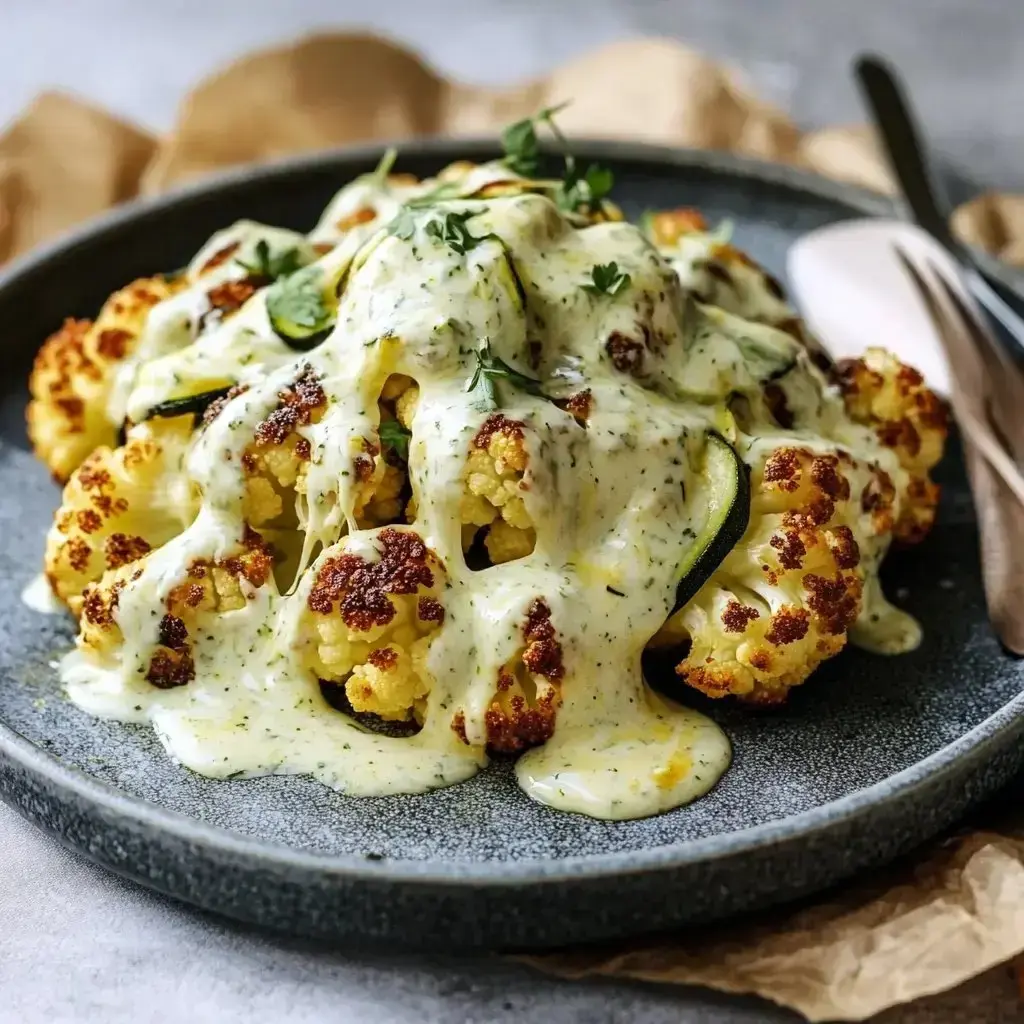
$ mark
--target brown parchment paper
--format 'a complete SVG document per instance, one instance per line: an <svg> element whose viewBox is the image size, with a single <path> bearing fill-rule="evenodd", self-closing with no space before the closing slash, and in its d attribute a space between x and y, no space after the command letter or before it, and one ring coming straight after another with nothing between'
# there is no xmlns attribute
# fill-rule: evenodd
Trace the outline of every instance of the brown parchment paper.
<svg viewBox="0 0 1024 1024"><path fill-rule="evenodd" d="M156 191L226 166L356 141L442 133L485 134L544 106L572 99L559 123L570 134L634 139L725 150L788 163L888 193L893 186L869 128L857 125L803 132L780 110L758 99L738 73L675 42L648 39L619 42L568 62L546 77L508 89L473 88L444 79L414 54L382 40L361 34L328 34L246 56L202 82L183 100L175 127L161 139L70 96L46 92L0 134L0 262L129 197ZM916 859L799 910L785 910L727 928L686 932L654 941L525 957L539 969L568 977L607 975L706 986L729 992L758 994L816 1020L860 1020L901 1003L951 988L1024 951L1024 821L1003 818L985 823L985 829L947 839ZM958 209L953 223L963 238L1010 262L1024 265L1024 197L988 193Z"/></svg>

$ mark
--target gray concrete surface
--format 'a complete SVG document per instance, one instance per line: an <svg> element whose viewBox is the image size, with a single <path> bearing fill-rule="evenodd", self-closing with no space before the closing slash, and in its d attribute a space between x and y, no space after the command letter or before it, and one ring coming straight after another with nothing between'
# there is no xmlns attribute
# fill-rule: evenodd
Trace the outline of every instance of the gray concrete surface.
<svg viewBox="0 0 1024 1024"><path fill-rule="evenodd" d="M761 90L809 126L860 118L847 72L850 55L866 47L889 53L905 69L939 149L957 170L981 184L1024 187L1024 135L1018 132L1024 93L1024 4L1019 0L575 0L383 0L163 0L157 4L115 0L0 0L0 124L46 85L70 88L156 129L168 126L180 93L201 75L243 50L324 27L371 27L420 49L437 67L468 80L499 83L538 73L581 50L625 35L672 34L742 65ZM74 857L0 806L0 1023L80 1022L151 1024L325 1024L329 1022L499 1024L528 1020L548 1024L740 1024L797 1019L758 1001L655 986L557 982L501 960L368 956L270 936L204 915L125 883ZM882 1015L885 1024L988 1024L1021 1020L1024 1012L1009 970L1000 968L954 992Z"/></svg>

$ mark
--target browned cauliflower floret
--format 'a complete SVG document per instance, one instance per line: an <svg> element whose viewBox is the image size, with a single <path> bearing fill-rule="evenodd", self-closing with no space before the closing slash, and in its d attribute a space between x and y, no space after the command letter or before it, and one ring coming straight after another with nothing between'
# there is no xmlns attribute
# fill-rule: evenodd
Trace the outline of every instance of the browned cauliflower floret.
<svg viewBox="0 0 1024 1024"><path fill-rule="evenodd" d="M413 531L383 528L376 538L376 561L348 552L344 540L319 563L305 604L318 639L309 654L309 664L321 679L344 685L347 698L355 711L372 713L389 720L411 720L420 714L432 681L425 664L431 636L444 621L444 610L438 598L443 582L443 570L438 560Z"/></svg>
<svg viewBox="0 0 1024 1024"><path fill-rule="evenodd" d="M195 675L193 640L203 616L235 610L246 606L246 588L259 588L267 582L273 569L273 556L261 536L247 527L236 554L217 561L199 560L190 565L185 580L171 590L165 602L166 612L159 622L157 643L151 654L145 680L157 688L167 689L187 684ZM124 588L143 574L146 558L107 572L98 583L85 588L78 646L101 659L121 645L123 638L116 620L117 609Z"/></svg>
<svg viewBox="0 0 1024 1024"><path fill-rule="evenodd" d="M182 288L185 282L157 276L136 281L110 296L94 322L70 319L44 343L36 358L30 380L32 399L27 410L28 433L38 456L46 463L56 479L63 482L97 446L115 446L118 427L107 419L107 405L114 372L121 361L132 351L152 306Z"/></svg>
<svg viewBox="0 0 1024 1024"><path fill-rule="evenodd" d="M900 513L894 531L897 540L916 544L926 536L934 522L940 487L930 479L930 471L941 458L948 429L948 414L944 402L926 386L919 372L905 365L884 349L872 348L860 359L844 361L836 366L835 373L849 415L857 422L874 429L881 444L893 450L908 475L906 490L901 496Z"/></svg>
<svg viewBox="0 0 1024 1024"><path fill-rule="evenodd" d="M821 662L841 650L861 609L863 582L858 536L868 542L884 537L892 524L893 487L884 471L855 462L847 453L815 453L799 446L776 448L752 474L751 522L745 535L693 600L669 620L661 640L688 638L691 648L676 669L688 684L712 696L736 695L759 704L784 701L789 689L805 680Z"/></svg>
<svg viewBox="0 0 1024 1024"><path fill-rule="evenodd" d="M485 715L488 748L499 752L512 753L543 743L553 735L557 712L561 702L561 684L564 674L563 650L552 622L550 608L543 599L535 599L528 609L522 628L524 647L499 672L495 696ZM465 740L464 727L457 715L453 727Z"/></svg>
<svg viewBox="0 0 1024 1024"><path fill-rule="evenodd" d="M90 455L71 476L47 539L45 570L53 591L77 614L80 609L83 589L109 571L131 564L182 531L191 522L195 511L193 497L183 473L183 459L191 428L191 416L168 420L155 420L135 429L125 445L113 450L103 446Z"/></svg>
<svg viewBox="0 0 1024 1024"><path fill-rule="evenodd" d="M246 499L244 509L246 520L255 526L273 523L285 514L294 515L294 496L303 492L306 467L311 457L311 444L297 429L320 421L327 405L327 398L315 371L307 364L297 376L294 383L280 391L276 408L256 426L254 439L242 456L242 464L246 474ZM222 406L207 410L207 422L221 414ZM222 402L226 403L232 397L230 392ZM291 497L287 506L284 497Z"/></svg>
<svg viewBox="0 0 1024 1024"><path fill-rule="evenodd" d="M465 488L460 507L461 523L478 529L464 532L464 547L469 547L480 527L491 527L483 539L491 561L497 563L520 557L533 551L535 539L533 524L522 497L523 479L528 463L528 456L523 442L524 426L522 422L510 419L500 414L493 414L484 423L474 437L465 470Z"/></svg>
<svg viewBox="0 0 1024 1024"><path fill-rule="evenodd" d="M777 279L743 251L710 233L704 216L691 207L650 213L645 218L644 229L651 241L677 260L676 265L685 284L701 302L715 306L754 322L768 324L786 332L803 345L814 363L823 370L832 364L830 357L787 302L783 287ZM702 244L687 250L686 236L699 236Z"/></svg>
<svg viewBox="0 0 1024 1024"><path fill-rule="evenodd" d="M699 211L693 208L677 208L677 209L653 212L647 215L644 226L649 238L655 245L668 248L676 245L681 237L688 234L708 232L708 225L706 219Z"/></svg>

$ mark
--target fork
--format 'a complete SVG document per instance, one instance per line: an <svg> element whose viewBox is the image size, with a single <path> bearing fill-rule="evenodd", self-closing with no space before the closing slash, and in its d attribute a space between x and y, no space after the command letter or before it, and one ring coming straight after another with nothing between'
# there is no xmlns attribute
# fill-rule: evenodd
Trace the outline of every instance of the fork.
<svg viewBox="0 0 1024 1024"><path fill-rule="evenodd" d="M896 253L929 314L949 364L951 384L950 400L963 435L965 459L978 518L984 586L991 623L1004 646L1017 655L1024 655L1024 478L1018 464L1024 456L1024 380L978 317L939 271L929 264L925 273L897 245Z"/></svg>

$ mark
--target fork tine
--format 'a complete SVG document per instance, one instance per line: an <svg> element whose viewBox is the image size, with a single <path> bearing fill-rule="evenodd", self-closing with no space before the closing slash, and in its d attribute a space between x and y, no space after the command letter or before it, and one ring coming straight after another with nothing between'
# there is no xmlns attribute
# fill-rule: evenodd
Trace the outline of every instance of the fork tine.
<svg viewBox="0 0 1024 1024"><path fill-rule="evenodd" d="M951 329L950 318L934 289L902 247L894 243L894 252L921 300L941 342L949 366L952 382L961 385L953 390L961 393L961 403L965 397L982 394L984 373L978 352L973 346L965 344L965 335Z"/></svg>
<svg viewBox="0 0 1024 1024"><path fill-rule="evenodd" d="M995 432L1005 439L1005 445L1018 463L1024 462L1024 375L992 333L980 314L970 306L940 271L933 267L942 294L953 309L960 325L970 339L988 373L985 407L985 411Z"/></svg>
<svg viewBox="0 0 1024 1024"><path fill-rule="evenodd" d="M900 246L894 246L898 258L927 309L949 360L951 373L951 400L955 414L965 438L993 469L1020 502L1024 505L1024 477L989 423L985 397L991 386L991 375L986 372L981 355L972 343L964 324L959 331L955 322L951 323L949 311L945 309L939 296ZM974 386L967 385L968 377Z"/></svg>

